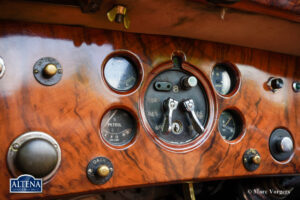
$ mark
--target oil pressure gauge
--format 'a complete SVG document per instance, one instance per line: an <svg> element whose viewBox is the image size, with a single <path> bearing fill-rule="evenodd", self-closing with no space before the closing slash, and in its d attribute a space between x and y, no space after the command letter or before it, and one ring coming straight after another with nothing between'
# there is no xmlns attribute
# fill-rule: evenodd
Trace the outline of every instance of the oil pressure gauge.
<svg viewBox="0 0 300 200"><path fill-rule="evenodd" d="M113 146L119 146L117 147L123 146L128 144L132 141L136 134L136 121L134 117L127 111L123 109L112 109L105 114L101 122L101 138L107 143Z"/></svg>

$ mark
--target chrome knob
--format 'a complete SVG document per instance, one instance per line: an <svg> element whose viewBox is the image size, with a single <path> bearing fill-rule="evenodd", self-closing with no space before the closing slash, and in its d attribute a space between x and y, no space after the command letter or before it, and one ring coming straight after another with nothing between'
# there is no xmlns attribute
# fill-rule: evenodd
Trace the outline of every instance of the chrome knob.
<svg viewBox="0 0 300 200"><path fill-rule="evenodd" d="M279 150L282 152L291 152L293 149L293 140L292 142L291 138L287 137L283 137L278 143Z"/></svg>

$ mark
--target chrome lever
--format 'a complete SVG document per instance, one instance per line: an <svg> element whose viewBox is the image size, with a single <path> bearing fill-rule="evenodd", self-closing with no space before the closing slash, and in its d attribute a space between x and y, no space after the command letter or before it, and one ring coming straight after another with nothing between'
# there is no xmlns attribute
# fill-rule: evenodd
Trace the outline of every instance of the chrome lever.
<svg viewBox="0 0 300 200"><path fill-rule="evenodd" d="M163 105L166 112L165 112L163 121L162 126L162 132L166 134L170 133L172 130L172 119L173 111L177 109L178 103L179 102L171 98L169 98L164 101Z"/></svg>
<svg viewBox="0 0 300 200"><path fill-rule="evenodd" d="M188 113L191 118L192 122L192 124L194 128L197 132L203 133L204 132L204 128L200 121L198 119L195 112L195 105L193 99L187 99L189 100L185 100L183 103L185 109Z"/></svg>

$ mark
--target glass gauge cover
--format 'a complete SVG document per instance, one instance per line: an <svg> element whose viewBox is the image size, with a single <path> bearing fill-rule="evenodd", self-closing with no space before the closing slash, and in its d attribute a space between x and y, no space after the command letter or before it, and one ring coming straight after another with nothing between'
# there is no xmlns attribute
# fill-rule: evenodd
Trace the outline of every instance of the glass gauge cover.
<svg viewBox="0 0 300 200"><path fill-rule="evenodd" d="M104 140L111 145L116 146L122 146L126 145L132 141L136 134L136 121L134 117L128 112L122 109L112 109L105 114L101 122L101 135Z"/></svg>
<svg viewBox="0 0 300 200"><path fill-rule="evenodd" d="M226 140L230 141L235 139L238 137L242 130L242 121L241 119L235 111L231 111L227 110L227 111L222 112L220 116L218 125L219 131L222 137Z"/></svg>
<svg viewBox="0 0 300 200"><path fill-rule="evenodd" d="M109 59L106 63L104 67L104 77L109 86L113 89L117 91L124 92L131 90L137 84L138 80L138 73L137 69L135 65L132 61L125 57L121 57L117 56Z"/></svg>
<svg viewBox="0 0 300 200"><path fill-rule="evenodd" d="M231 68L224 64L219 64L214 67L212 72L212 76L211 76L213 84L218 93L222 95L226 95L230 93L233 89L234 88L236 83L236 79L234 71Z"/></svg>

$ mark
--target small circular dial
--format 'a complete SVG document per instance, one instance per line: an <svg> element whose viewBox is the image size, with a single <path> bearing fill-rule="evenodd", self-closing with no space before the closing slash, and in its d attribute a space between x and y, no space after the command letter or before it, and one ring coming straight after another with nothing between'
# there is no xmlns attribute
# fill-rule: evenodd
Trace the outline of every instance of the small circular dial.
<svg viewBox="0 0 300 200"><path fill-rule="evenodd" d="M121 146L126 145L131 142L136 134L136 122L133 116L128 112L122 109L115 109L108 111L104 116L101 122L101 135L104 140L111 145L116 146Z"/></svg>
<svg viewBox="0 0 300 200"><path fill-rule="evenodd" d="M238 115L235 111L231 111L227 110L223 112L222 112L219 119L218 127L222 137L226 140L230 141L236 139L240 133L242 128L242 121Z"/></svg>
<svg viewBox="0 0 300 200"><path fill-rule="evenodd" d="M236 82L235 79L233 71L228 67L225 65L223 65L219 64L221 65L217 65L213 68L212 75L212 81L214 86L218 93L222 95L226 95L230 93L234 87Z"/></svg>
<svg viewBox="0 0 300 200"><path fill-rule="evenodd" d="M137 69L133 62L128 59L129 58L115 56L109 59L105 65L104 70L104 76L106 81L111 88L117 91L125 92L130 90L137 84L138 78L138 74Z"/></svg>

